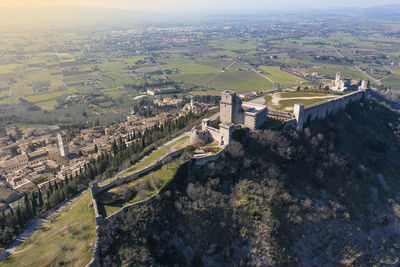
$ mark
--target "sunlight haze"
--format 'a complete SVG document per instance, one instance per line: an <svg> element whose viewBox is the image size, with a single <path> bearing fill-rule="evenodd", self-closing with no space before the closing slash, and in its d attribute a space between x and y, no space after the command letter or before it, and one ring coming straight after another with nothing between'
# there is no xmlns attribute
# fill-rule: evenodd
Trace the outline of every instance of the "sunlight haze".
<svg viewBox="0 0 400 267"><path fill-rule="evenodd" d="M315 9L322 9L340 7L365 7L381 5L395 4L399 2L395 0L381 0L383 1L369 0L365 1L359 0L351 1L339 0L334 2L330 2L314 0L297 1L291 0L274 1L268 0L251 0L246 2L238 0L220 0L216 1L208 0L199 1L191 0L152 0L148 1L130 0L41 0L21 0L17 1L11 0L0 1L0 6L7 7L37 7L60 6L91 7L107 8L124 9L128 9L141 11L170 12L212 12L235 11L276 10L280 10L284 9L291 10L299 10L312 8Z"/></svg>

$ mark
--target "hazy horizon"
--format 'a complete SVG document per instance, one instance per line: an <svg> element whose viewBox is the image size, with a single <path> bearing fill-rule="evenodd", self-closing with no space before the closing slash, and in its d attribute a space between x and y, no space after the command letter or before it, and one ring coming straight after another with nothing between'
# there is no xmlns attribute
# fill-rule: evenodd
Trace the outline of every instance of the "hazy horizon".
<svg viewBox="0 0 400 267"><path fill-rule="evenodd" d="M269 0L251 0L244 2L240 0L204 0L200 1L194 0L172 0L168 1L160 0L150 0L145 2L136 0L44 0L1 0L0 7L35 8L39 8L44 9L58 7L87 7L106 8L162 13L193 13L197 14L235 12L242 13L270 11L296 11L314 9L328 9L346 7L355 7L362 8L395 4L399 4L398 0L383 0L379 1L373 0L357 0L349 1L341 0L333 1L328 3L317 0L306 0L302 1L286 0L277 1Z"/></svg>
<svg viewBox="0 0 400 267"><path fill-rule="evenodd" d="M374 16L375 13L368 10L367 16L360 11L364 8L399 4L392 0L384 0L380 2L373 0L362 1L358 0L349 2L342 0L327 4L316 0L295 1L289 0L274 1L250 0L243 5L243 1L235 0L221 0L217 1L205 0L200 2L191 0L184 1L180 0L165 1L159 0L150 0L145 3L134 0L78 0L20 0L16 1L6 0L0 0L0 25L6 30L13 27L20 28L51 26L98 25L102 24L107 26L111 24L128 25L135 23L152 23L157 24L161 22L187 22L193 18L202 18L206 16L238 16L258 15L267 19L289 14L298 13L302 15L308 12L323 13L333 15L337 13L339 18L343 15L362 15L368 17ZM395 18L399 12L399 8L388 8L389 12L396 10ZM330 12L336 9L339 11ZM339 10L343 8L343 13Z"/></svg>

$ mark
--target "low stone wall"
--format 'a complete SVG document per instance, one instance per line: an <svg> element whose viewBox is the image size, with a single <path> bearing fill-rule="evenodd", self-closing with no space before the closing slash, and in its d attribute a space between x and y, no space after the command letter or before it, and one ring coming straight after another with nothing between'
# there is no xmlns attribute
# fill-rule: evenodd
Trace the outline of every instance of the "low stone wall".
<svg viewBox="0 0 400 267"><path fill-rule="evenodd" d="M195 165L201 166L206 164L206 163L214 161L218 159L224 154L226 146L222 150L217 153L216 154L195 159Z"/></svg>

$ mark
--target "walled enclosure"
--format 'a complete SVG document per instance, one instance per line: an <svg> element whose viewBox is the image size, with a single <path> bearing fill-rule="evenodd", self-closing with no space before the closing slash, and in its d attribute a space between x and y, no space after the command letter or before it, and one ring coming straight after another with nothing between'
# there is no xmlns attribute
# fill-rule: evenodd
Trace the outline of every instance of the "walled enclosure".
<svg viewBox="0 0 400 267"><path fill-rule="evenodd" d="M302 132L305 122L314 120L320 118L324 118L331 113L333 113L343 109L351 102L360 101L364 96L368 97L369 91L358 91L330 100L322 102L306 107L300 104L294 104L294 113L297 123L297 131Z"/></svg>

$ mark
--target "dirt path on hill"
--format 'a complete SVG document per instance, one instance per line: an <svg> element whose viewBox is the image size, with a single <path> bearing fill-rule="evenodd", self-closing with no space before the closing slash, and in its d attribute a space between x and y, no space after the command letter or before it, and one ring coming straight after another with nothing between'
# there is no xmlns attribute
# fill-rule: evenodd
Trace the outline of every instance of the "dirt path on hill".
<svg viewBox="0 0 400 267"><path fill-rule="evenodd" d="M275 82L269 77L263 74L259 71L255 70L257 69L251 68L249 69L261 77L267 80L273 84L274 86L275 84Z"/></svg>
<svg viewBox="0 0 400 267"><path fill-rule="evenodd" d="M15 250L25 241L37 230L54 215L62 210L75 200L83 196L86 190L80 193L76 196L60 204L52 209L48 211L43 215L33 219L27 225L22 233L18 235L17 239L10 244L6 250L0 252L0 262L11 255L20 253L24 251L32 245L27 246L24 250L18 251ZM70 208L74 207L78 203L74 203Z"/></svg>
<svg viewBox="0 0 400 267"><path fill-rule="evenodd" d="M61 206L62 207L57 208L58 211L53 214L49 217L49 219L57 213L63 210L68 204L77 200L77 201L70 206L69 205L68 210L65 210L64 214L63 214L57 219L61 218L66 215L69 210L73 208L78 204L79 204L82 199L82 198L84 195L85 194L80 194L80 195L69 201ZM16 247L12 253L11 252L12 255L19 254L25 251L34 245L32 244L28 245L28 246L21 250L15 250L19 247ZM50 221L48 220L44 220L43 223ZM40 238L36 240L39 241L40 239Z"/></svg>

